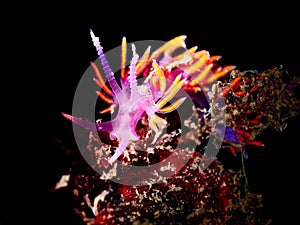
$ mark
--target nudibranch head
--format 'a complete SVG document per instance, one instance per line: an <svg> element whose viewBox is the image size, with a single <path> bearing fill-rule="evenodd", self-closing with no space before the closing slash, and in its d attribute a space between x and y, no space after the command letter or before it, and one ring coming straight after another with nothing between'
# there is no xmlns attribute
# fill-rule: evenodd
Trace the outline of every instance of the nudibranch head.
<svg viewBox="0 0 300 225"><path fill-rule="evenodd" d="M221 67L216 63L220 56L210 56L209 52L204 50L196 52L197 46L186 50L185 35L179 36L167 42L151 54L149 46L141 57L137 54L135 45L132 43L132 57L129 68L126 65L127 44L125 36L122 40L122 46L120 76L120 83L112 71L98 39L90 29L90 34L102 66L108 85L107 85L95 63L90 63L96 75L95 82L101 89L96 93L102 101L110 106L100 112L103 113L113 113L117 108L117 115L110 121L100 122L93 126L94 121L88 122L67 114L63 113L66 118L81 126L98 131L109 131L111 139L116 139L119 144L114 154L108 162L113 163L123 154L130 142L139 140L140 138L136 131L136 127L139 121L146 116L148 121L148 125L155 134L153 138L154 143L167 125L167 120L161 115L170 113L180 107L187 97L178 94L181 89L192 92L196 92L205 91L205 87L234 69L234 66ZM181 54L173 55L179 49L185 49ZM142 83L136 81L138 77L143 79ZM172 99L174 103L170 103Z"/></svg>

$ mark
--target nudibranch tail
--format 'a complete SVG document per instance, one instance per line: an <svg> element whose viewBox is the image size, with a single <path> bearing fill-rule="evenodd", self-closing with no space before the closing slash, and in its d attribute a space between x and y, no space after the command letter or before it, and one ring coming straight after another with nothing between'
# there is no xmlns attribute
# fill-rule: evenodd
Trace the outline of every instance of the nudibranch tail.
<svg viewBox="0 0 300 225"><path fill-rule="evenodd" d="M111 158L109 159L109 163L111 164L113 163L123 154L127 147L128 143L129 142L120 142L118 147L115 151L115 152Z"/></svg>

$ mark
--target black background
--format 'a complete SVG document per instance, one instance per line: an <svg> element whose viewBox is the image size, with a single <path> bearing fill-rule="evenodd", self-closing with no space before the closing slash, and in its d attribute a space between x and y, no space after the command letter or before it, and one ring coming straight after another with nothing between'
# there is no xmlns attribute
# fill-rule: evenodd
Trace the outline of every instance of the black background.
<svg viewBox="0 0 300 225"><path fill-rule="evenodd" d="M283 65L286 70L295 75L299 75L300 71L298 66L299 42L299 14L296 7L290 4L273 4L266 5L245 3L235 4L193 4L185 2L173 3L166 7L150 2L135 4L129 2L117 3L111 4L103 3L92 5L75 6L71 4L67 6L43 6L33 12L31 16L29 11L24 17L20 17L15 24L14 29L20 38L20 43L27 43L26 54L19 48L14 53L14 62L19 62L30 58L30 69L26 75L28 99L34 100L30 121L37 120L37 126L34 132L30 132L31 137L25 138L29 145L37 147L38 152L35 156L39 162L34 171L40 174L38 179L32 172L30 180L39 181L36 185L31 185L33 190L45 192L55 181L57 174L63 173L69 162L51 145L53 138L60 138L69 141L73 138L70 127L70 123L62 118L61 112L71 112L73 98L77 83L89 65L90 61L94 61L97 56L89 35L89 29L92 28L106 51L120 45L122 37L126 36L128 42L143 40L161 40L165 41L182 34L187 35L186 43L188 48L197 45L199 49L206 49L213 55L222 55L224 63L228 65L236 65L239 70L264 70ZM246 163L249 171L249 181L252 185L252 191L264 194L266 211L273 219L275 224L283 224L284 220L291 221L297 217L294 204L299 204L299 196L296 183L299 177L298 172L298 159L299 118L292 118L286 130L280 133L273 130L266 130L261 137L266 145L264 149L254 149ZM32 209L23 217L24 221L28 219L33 223L39 221L43 224L47 223L47 218L64 217L71 225L74 218L66 212L58 213L54 210L55 204L50 205L46 198L39 198L37 204L22 205L21 209ZM20 219L4 215L3 223ZM56 204L64 203L69 207L63 195ZM36 140L40 137L47 142L41 146ZM11 212L12 201L7 210ZM16 188L21 191L22 183ZM29 199L35 199L34 192Z"/></svg>

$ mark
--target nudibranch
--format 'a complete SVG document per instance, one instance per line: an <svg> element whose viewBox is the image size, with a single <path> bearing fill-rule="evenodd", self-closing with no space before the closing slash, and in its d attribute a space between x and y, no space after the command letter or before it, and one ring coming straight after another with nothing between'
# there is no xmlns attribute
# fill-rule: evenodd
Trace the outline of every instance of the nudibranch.
<svg viewBox="0 0 300 225"><path fill-rule="evenodd" d="M68 114L62 113L64 117L81 126L89 130L102 131L108 131L110 135L110 140L118 140L118 146L109 162L113 163L123 154L130 142L139 140L140 138L136 131L137 124L146 114L148 121L148 125L155 134L153 143L167 125L167 120L157 114L167 114L179 108L187 97L176 96L180 89L184 89L188 91L198 92L206 86L234 69L234 65L225 67L217 66L216 62L221 56L210 56L208 51L203 50L196 52L197 47L186 49L185 41L186 35L179 36L167 42L150 55L150 45L141 57L137 54L135 45L132 43L132 57L129 68L126 67L127 44L125 36L122 40L122 46L120 76L120 86L114 74L104 53L98 37L96 37L91 29L90 34L97 53L110 88L108 87L95 63L90 63L97 77L93 79L100 88L97 94L101 100L110 105L107 109L105 109L100 113L112 113L118 107L118 111L116 117L110 121L96 122L90 121L86 121ZM184 48L185 51L175 56L172 55L178 48ZM138 75L145 78L142 84L138 84L137 79ZM169 101L176 97L173 103ZM172 80L171 84L166 80Z"/></svg>

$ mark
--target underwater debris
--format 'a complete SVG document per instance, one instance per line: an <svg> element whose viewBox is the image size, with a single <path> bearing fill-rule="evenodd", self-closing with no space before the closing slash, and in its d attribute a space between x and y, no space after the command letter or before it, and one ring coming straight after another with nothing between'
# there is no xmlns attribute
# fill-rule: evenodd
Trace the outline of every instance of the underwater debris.
<svg viewBox="0 0 300 225"><path fill-rule="evenodd" d="M226 107L226 119L228 128L225 135L225 141L229 143L232 148L234 146L233 152L237 149L244 152L245 145L252 145L260 147L265 145L255 139L267 128L272 128L282 132L287 126L289 119L299 114L300 110L300 101L299 97L300 91L300 81L299 77L290 75L283 67L279 67L260 72L253 70L243 71L235 70L230 73L230 78L228 81L220 82L220 88L222 89Z"/></svg>

